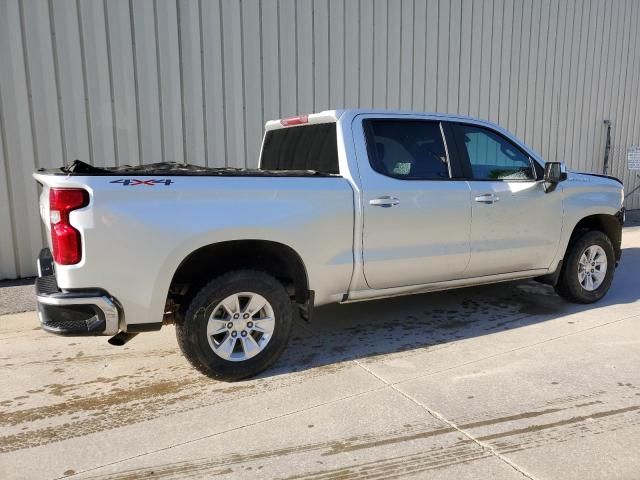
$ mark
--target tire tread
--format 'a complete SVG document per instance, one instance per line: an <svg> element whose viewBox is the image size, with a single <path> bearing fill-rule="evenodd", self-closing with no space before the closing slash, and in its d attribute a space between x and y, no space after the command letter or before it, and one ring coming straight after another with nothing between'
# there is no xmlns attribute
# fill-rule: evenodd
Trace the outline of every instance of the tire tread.
<svg viewBox="0 0 640 480"><path fill-rule="evenodd" d="M283 285L272 276L263 271L244 269L231 271L214 278L202 287L191 300L182 319L176 323L176 336L178 345L185 357L194 368L201 373L217 380L233 381L252 376L266 369L276 361L286 346L291 333L292 319L292 305ZM200 310L212 304L210 300L226 294L225 290L236 284L246 284L247 288L237 287L237 291L251 291L257 286L271 298L267 298L276 312L277 323L276 332L264 350L255 357L242 362L230 362L220 358L213 352L207 343L205 351L198 336L197 316Z"/></svg>
<svg viewBox="0 0 640 480"><path fill-rule="evenodd" d="M596 230L588 230L577 236L568 248L565 262L563 262L562 269L559 280L555 288L556 293L566 300L574 303L585 304L593 303L598 301L605 296L612 283L615 266L615 254L613 246L608 236L603 232ZM604 281L599 288L591 292L584 290L579 283L576 275L574 274L578 266L579 257L586 248L592 245L598 245L603 248L607 256L607 270Z"/></svg>

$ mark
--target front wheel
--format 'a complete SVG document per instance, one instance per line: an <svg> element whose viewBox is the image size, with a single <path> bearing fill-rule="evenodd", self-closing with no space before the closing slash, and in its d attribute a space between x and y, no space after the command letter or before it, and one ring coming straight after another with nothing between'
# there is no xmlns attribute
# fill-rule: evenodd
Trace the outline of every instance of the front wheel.
<svg viewBox="0 0 640 480"><path fill-rule="evenodd" d="M231 381L253 376L270 366L281 354L289 339L292 323L292 304L282 284L266 273L248 270L239 270L222 275L212 280L199 291L190 303L182 321L175 325L178 343L184 355L195 368L206 375L219 380Z"/></svg>
<svg viewBox="0 0 640 480"><path fill-rule="evenodd" d="M569 248L562 266L562 271L558 283L555 288L556 292L568 301L585 304L595 302L603 298L611 286L615 265L615 253L611 242L607 235L599 231L588 231L580 236Z"/></svg>

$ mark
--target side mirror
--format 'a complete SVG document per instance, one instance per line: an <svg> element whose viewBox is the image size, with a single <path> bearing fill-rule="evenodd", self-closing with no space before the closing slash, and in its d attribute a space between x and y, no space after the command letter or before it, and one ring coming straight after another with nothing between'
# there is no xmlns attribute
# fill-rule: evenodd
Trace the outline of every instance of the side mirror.
<svg viewBox="0 0 640 480"><path fill-rule="evenodd" d="M544 169L544 184L545 192L549 193L553 191L559 183L567 178L565 166L562 162L546 162Z"/></svg>

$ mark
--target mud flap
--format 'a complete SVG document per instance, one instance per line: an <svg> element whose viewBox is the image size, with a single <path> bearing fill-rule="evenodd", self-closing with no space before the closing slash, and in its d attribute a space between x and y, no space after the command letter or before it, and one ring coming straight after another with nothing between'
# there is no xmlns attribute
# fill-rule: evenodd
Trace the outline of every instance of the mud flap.
<svg viewBox="0 0 640 480"><path fill-rule="evenodd" d="M310 322L313 313L314 305L315 292L310 289L307 300L303 303L297 304L299 310L300 316L304 321Z"/></svg>

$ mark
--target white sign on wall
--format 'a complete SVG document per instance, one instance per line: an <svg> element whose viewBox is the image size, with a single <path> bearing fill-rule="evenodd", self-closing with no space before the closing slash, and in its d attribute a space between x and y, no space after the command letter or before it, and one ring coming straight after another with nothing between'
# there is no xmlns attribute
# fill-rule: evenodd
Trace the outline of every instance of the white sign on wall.
<svg viewBox="0 0 640 480"><path fill-rule="evenodd" d="M628 150L627 161L628 159L628 166L629 170L640 170L640 145L631 146Z"/></svg>

